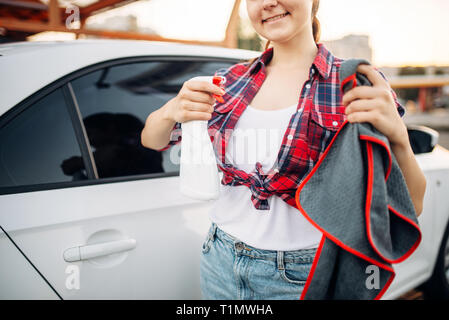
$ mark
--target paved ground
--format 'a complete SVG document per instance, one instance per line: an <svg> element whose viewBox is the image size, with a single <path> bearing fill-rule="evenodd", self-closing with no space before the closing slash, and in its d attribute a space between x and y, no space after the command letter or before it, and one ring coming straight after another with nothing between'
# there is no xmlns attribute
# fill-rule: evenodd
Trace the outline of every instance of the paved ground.
<svg viewBox="0 0 449 320"><path fill-rule="evenodd" d="M397 300L425 300L422 292L417 290L412 290L398 298Z"/></svg>

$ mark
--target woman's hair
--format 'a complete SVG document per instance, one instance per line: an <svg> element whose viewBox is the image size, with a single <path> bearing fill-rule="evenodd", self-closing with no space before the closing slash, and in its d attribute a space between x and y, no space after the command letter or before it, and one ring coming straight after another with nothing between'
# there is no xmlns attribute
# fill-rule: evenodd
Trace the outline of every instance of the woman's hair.
<svg viewBox="0 0 449 320"><path fill-rule="evenodd" d="M312 27L313 35L315 43L318 43L320 39L321 33L321 28L320 23L317 17L317 14L319 7L320 0L313 0L312 11ZM257 57L254 58L248 61L247 62L251 63L248 65L251 65L259 58ZM267 50L269 46L271 41L269 40L268 39L265 46L265 50Z"/></svg>

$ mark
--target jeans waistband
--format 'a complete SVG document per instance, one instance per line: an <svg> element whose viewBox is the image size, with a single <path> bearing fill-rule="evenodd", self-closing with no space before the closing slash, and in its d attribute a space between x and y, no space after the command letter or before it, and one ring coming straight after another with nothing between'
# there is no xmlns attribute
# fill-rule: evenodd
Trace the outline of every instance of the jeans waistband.
<svg viewBox="0 0 449 320"><path fill-rule="evenodd" d="M245 255L254 258L267 260L278 261L281 257L284 263L312 263L317 250L317 248L287 251L269 250L256 248L245 243L237 238L230 235L218 227L216 223L213 222L209 230L209 236L212 242L218 237L227 246L236 252L236 254Z"/></svg>

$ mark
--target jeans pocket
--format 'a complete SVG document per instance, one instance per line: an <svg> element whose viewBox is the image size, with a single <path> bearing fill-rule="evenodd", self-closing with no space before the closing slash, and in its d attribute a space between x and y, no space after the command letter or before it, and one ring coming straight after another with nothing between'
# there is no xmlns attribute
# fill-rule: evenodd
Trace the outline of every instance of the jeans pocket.
<svg viewBox="0 0 449 320"><path fill-rule="evenodd" d="M306 282L312 263L287 263L286 265L285 263L285 268L281 270L279 270L282 279L289 283L304 286Z"/></svg>

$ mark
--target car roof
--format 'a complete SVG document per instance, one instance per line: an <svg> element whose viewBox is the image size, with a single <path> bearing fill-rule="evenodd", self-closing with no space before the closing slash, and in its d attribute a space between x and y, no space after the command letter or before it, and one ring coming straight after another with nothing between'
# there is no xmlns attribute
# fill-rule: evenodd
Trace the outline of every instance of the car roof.
<svg viewBox="0 0 449 320"><path fill-rule="evenodd" d="M83 39L71 41L53 41L19 42L0 44L0 87L3 92L0 96L0 115L30 95L49 84L66 75L90 65L110 60L130 57L147 56L184 56L226 58L241 60L248 59L258 56L261 52L239 49L235 49L211 46L141 40L93 39Z"/></svg>

